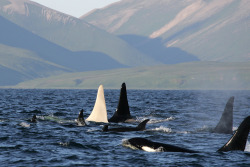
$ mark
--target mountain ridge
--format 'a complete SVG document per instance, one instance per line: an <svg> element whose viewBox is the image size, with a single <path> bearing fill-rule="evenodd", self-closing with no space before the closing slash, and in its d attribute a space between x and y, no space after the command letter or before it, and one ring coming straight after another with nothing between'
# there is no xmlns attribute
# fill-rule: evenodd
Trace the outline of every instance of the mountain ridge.
<svg viewBox="0 0 250 167"><path fill-rule="evenodd" d="M149 65L159 63L153 59L144 55L129 45L125 42L114 35L110 34L103 30L93 26L86 22L79 19L48 8L41 5L28 0L3 0L0 7L0 15L5 18L12 22L29 31L45 39L69 50L74 52L87 51L97 52L105 54L109 56L113 59L126 66L132 66ZM26 12L15 10L9 6L18 6L19 3L24 4Z"/></svg>
<svg viewBox="0 0 250 167"><path fill-rule="evenodd" d="M180 1L174 0L157 0L153 1L133 0L122 0L107 7L88 14L81 17L81 19L118 36L131 35L141 36L153 39L160 38L163 44L166 48L171 47L175 47L196 56L202 61L242 62L246 61L250 61L250 49L247 44L250 43L250 37L249 33L250 25L249 14L250 6L250 1L246 0L230 0L226 1L210 0L184 0Z"/></svg>

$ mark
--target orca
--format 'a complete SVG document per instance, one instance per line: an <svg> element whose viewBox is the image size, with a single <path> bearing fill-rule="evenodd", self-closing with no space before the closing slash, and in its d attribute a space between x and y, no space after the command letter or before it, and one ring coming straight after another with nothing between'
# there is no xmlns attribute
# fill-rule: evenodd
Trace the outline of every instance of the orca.
<svg viewBox="0 0 250 167"><path fill-rule="evenodd" d="M79 113L77 121L77 125L80 126L85 126L86 125L83 115L84 110L82 109Z"/></svg>
<svg viewBox="0 0 250 167"><path fill-rule="evenodd" d="M37 118L36 115L33 115L32 119L30 120L32 123L36 123L37 122Z"/></svg>
<svg viewBox="0 0 250 167"><path fill-rule="evenodd" d="M218 124L217 125L217 126L211 131L215 133L219 133L232 134L233 132L233 110L234 100L234 96L233 96L228 99L230 100L228 100L223 113Z"/></svg>
<svg viewBox="0 0 250 167"><path fill-rule="evenodd" d="M149 152L181 152L194 153L198 153L195 151L187 149L172 145L160 143L158 142L154 142L144 138L136 137L138 138L132 138L128 140L123 142L123 146L130 147L136 149L143 150Z"/></svg>
<svg viewBox="0 0 250 167"><path fill-rule="evenodd" d="M118 105L116 111L113 115L108 121L110 122L114 122L116 123L121 122L125 122L132 119L132 115L131 117L130 113L127 97L126 84L124 83L122 83L120 91L120 96Z"/></svg>
<svg viewBox="0 0 250 167"><path fill-rule="evenodd" d="M27 122L32 123L37 123L37 116L34 114L32 118L28 119L27 118Z"/></svg>
<svg viewBox="0 0 250 167"><path fill-rule="evenodd" d="M123 142L123 146L129 147L131 148L138 149L151 152L182 152L193 153L197 153L197 151L195 151L179 147L172 145L155 142L149 140L144 138L132 138ZM247 116L242 122L235 133L225 145L218 150L216 151L220 152L235 151L235 150L244 151L245 149L246 144L250 128L250 116Z"/></svg>
<svg viewBox="0 0 250 167"><path fill-rule="evenodd" d="M136 127L129 127L113 128L109 129L108 126L109 125L104 125L103 130L105 132L110 131L117 132L121 132L136 131L141 131L145 130L146 125L149 120L150 119L147 119L143 121Z"/></svg>
<svg viewBox="0 0 250 167"><path fill-rule="evenodd" d="M107 112L105 100L104 93L103 85L100 85L98 89L97 95L96 98L95 104L91 113L87 119L86 119L87 121L98 122L108 123Z"/></svg>
<svg viewBox="0 0 250 167"><path fill-rule="evenodd" d="M238 128L234 134L226 144L217 151L219 151L224 152L236 150L243 151L245 150L245 148L248 136L250 128L250 116L249 116L245 118Z"/></svg>

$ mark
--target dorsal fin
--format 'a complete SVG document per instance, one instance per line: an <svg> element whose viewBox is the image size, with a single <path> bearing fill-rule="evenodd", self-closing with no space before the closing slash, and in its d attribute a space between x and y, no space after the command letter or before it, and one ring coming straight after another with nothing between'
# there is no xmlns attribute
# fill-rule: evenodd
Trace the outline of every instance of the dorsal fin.
<svg viewBox="0 0 250 167"><path fill-rule="evenodd" d="M108 130L108 125L104 125L103 130L102 128L103 132L107 132Z"/></svg>
<svg viewBox="0 0 250 167"><path fill-rule="evenodd" d="M84 110L82 109L79 113L78 117L77 122L78 125L82 125L82 126L86 125L83 115Z"/></svg>
<svg viewBox="0 0 250 167"><path fill-rule="evenodd" d="M119 102L115 113L114 114L109 120L109 122L123 122L128 119L129 119L133 118L131 117L128 103L127 96L126 85L124 82L121 87L120 94Z"/></svg>
<svg viewBox="0 0 250 167"><path fill-rule="evenodd" d="M240 125L235 133L227 143L221 148L217 151L226 151L239 150L244 151L245 149L246 144L249 132L250 126L250 116L247 116Z"/></svg>
<svg viewBox="0 0 250 167"><path fill-rule="evenodd" d="M219 122L215 128L213 132L219 133L223 133L232 134L233 132L232 127L233 129L233 110L234 96L233 96L231 97L230 97L226 105L223 113Z"/></svg>
<svg viewBox="0 0 250 167"><path fill-rule="evenodd" d="M106 105L105 101L103 85L100 85L98 89L98 90L95 103L94 107L89 117L86 119L87 121L100 122L108 123L107 114Z"/></svg>
<svg viewBox="0 0 250 167"><path fill-rule="evenodd" d="M147 119L145 120L138 125L137 128L137 129L141 130L145 130L145 129L147 122L151 119Z"/></svg>
<svg viewBox="0 0 250 167"><path fill-rule="evenodd" d="M36 115L33 115L32 120L31 118L31 122L37 122L37 118Z"/></svg>

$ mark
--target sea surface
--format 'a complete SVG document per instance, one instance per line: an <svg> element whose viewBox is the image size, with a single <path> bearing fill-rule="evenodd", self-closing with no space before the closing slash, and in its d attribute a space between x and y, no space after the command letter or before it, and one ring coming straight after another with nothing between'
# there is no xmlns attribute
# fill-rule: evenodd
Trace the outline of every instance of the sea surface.
<svg viewBox="0 0 250 167"><path fill-rule="evenodd" d="M92 111L95 101L97 90L44 90L0 89L0 166L94 166L224 166L243 166L250 167L250 137L248 140L245 151L217 152L217 150L225 144L229 139L233 135L212 133L209 131L214 128L218 122L224 109L226 102L231 96L235 96L234 107L234 131L245 117L250 115L250 91L184 91L162 90L127 90L128 99L131 115L136 119L136 123L128 123L110 124L110 127L116 127L125 126L136 127L142 120L150 118L145 131L133 132L102 132L103 123L98 123L88 122L88 126L77 126L75 121L81 108L85 110L84 117L87 118ZM153 141L176 145L182 147L201 152L201 153L147 152L140 150L135 150L123 146L121 142L134 137L143 137ZM115 111L118 104L120 90L105 90L105 97L109 119ZM33 115L37 115L38 123L33 123L29 122Z"/></svg>

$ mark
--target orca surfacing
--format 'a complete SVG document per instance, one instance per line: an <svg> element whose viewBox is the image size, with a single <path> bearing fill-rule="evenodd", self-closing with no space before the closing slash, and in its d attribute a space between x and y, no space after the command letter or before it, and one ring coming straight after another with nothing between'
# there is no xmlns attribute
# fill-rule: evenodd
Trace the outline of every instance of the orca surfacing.
<svg viewBox="0 0 250 167"><path fill-rule="evenodd" d="M123 142L123 146L152 152L182 152L193 153L197 153L197 151L187 149L172 145L156 142L154 142L144 138L132 138ZM250 116L247 116L242 122L235 133L227 143L217 151L221 152L232 151L236 150L243 151L245 150L245 148L250 127Z"/></svg>
<svg viewBox="0 0 250 167"><path fill-rule="evenodd" d="M147 119L143 121L136 127L128 127L114 128L110 128L109 130L108 125L104 125L103 130L105 132L110 131L117 132L121 132L136 131L141 131L145 130L146 125L149 120L150 119Z"/></svg>

